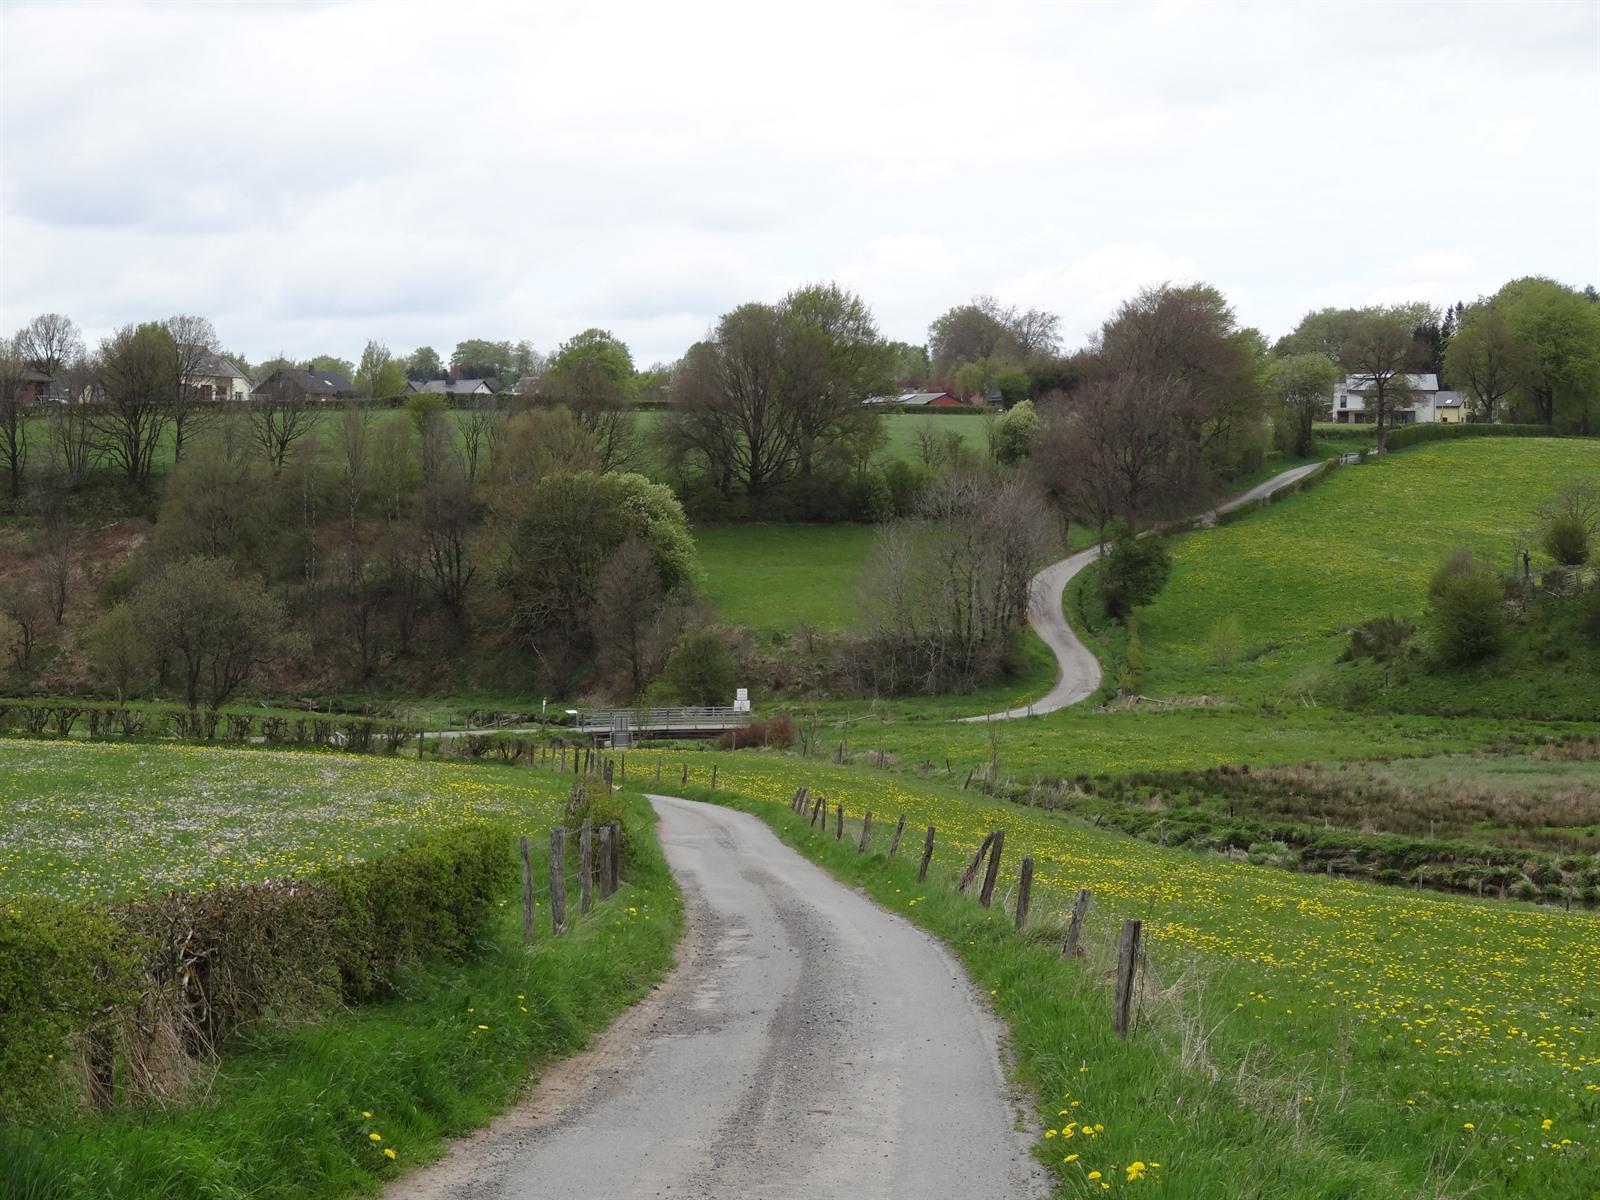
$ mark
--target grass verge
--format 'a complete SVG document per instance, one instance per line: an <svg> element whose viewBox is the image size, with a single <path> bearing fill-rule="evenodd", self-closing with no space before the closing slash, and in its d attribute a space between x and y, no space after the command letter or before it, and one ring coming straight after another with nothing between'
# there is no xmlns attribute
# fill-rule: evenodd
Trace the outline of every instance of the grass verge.
<svg viewBox="0 0 1600 1200"><path fill-rule="evenodd" d="M245 1197L293 1200L374 1194L385 1180L443 1153L444 1139L483 1124L521 1092L540 1065L573 1052L668 970L682 921L679 899L653 834L654 818L643 798L632 797L628 821L629 869L622 888L560 940L549 937L545 905L539 905L537 940L530 950L520 942L520 910L511 896L470 961L428 963L406 973L394 1000L344 1012L311 1025L256 1029L225 1056L201 1099L183 1107L126 1111L35 1128L0 1128L0 1194L20 1200L202 1200Z"/></svg>

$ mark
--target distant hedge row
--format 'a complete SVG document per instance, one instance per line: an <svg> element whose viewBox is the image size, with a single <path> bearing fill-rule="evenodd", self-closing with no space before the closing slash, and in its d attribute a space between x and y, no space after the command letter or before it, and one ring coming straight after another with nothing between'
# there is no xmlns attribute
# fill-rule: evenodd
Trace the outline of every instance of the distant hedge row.
<svg viewBox="0 0 1600 1200"><path fill-rule="evenodd" d="M1400 426L1389 431L1386 438L1386 448L1391 451L1399 450L1432 441L1479 437L1501 437L1542 438L1572 436L1589 436L1562 432L1547 425L1531 424L1477 423L1451 424L1430 423Z"/></svg>
<svg viewBox="0 0 1600 1200"><path fill-rule="evenodd" d="M244 742L255 740L273 744L326 745L360 753L397 753L416 737L416 729L396 721L356 716L312 715L301 717L222 710L190 710L159 705L115 704L69 699L0 700L0 736L6 733L66 737L78 732L101 738L168 737L186 740Z"/></svg>
<svg viewBox="0 0 1600 1200"><path fill-rule="evenodd" d="M39 1119L41 1113L82 1102L103 1106L121 1099L157 1099L180 1092L198 1064L240 1025L260 1016L303 1017L381 996L393 988L400 965L437 955L462 956L472 947L513 878L514 861L508 831L492 826L441 833L372 860L347 863L304 879L222 886L88 907L39 897L0 901L0 1122Z"/></svg>

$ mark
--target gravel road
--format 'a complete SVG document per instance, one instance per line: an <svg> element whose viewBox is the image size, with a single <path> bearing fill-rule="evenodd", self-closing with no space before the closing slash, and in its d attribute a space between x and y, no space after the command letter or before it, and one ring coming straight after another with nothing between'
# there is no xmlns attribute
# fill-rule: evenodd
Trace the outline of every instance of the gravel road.
<svg viewBox="0 0 1600 1200"><path fill-rule="evenodd" d="M637 1198L832 1200L1020 1200L1047 1195L1049 1182L1028 1151L1035 1137L1002 1072L998 1024L956 961L938 941L836 881L786 847L754 816L680 799L655 796L663 847L685 896L689 927L676 970L665 984L606 1031L591 1049L549 1069L527 1102L458 1146L440 1163L396 1181L389 1196L448 1200L633 1200Z"/></svg>
<svg viewBox="0 0 1600 1200"><path fill-rule="evenodd" d="M1032 580L1028 619L1036 634L1050 647L1058 662L1057 682L1047 694L1026 705L1001 712L961 718L966 723L1016 719L1050 713L1082 701L1098 690L1102 675L1097 659L1080 641L1067 620L1063 608L1064 590L1073 577L1100 557L1103 548L1096 546L1072 555L1043 569ZM1318 462L1287 470L1223 503L1203 516L1202 521L1214 521L1216 517L1268 496L1295 483L1319 467Z"/></svg>

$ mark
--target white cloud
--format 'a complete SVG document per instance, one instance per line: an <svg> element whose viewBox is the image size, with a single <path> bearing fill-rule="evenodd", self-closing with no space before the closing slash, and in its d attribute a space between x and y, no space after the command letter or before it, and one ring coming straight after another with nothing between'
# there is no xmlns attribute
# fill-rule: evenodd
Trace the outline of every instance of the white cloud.
<svg viewBox="0 0 1600 1200"><path fill-rule="evenodd" d="M1140 285L1203 278L1226 291L1244 321L1279 334L1310 307L1384 299L1468 300L1521 273L1600 281L1600 163L1582 151L1600 96L1594 53L1600 14L1592 3L1420 5L905 5L858 0L791 6L618 4L4 5L0 21L0 330L49 309L71 312L91 334L181 309L211 315L227 343L256 357L334 351L352 358L370 336L400 349L476 336L529 338L544 349L592 324L627 337L641 362L674 357L731 306L832 277L866 295L889 336L919 342L937 313L980 292L1061 312L1069 341L1083 337Z"/></svg>

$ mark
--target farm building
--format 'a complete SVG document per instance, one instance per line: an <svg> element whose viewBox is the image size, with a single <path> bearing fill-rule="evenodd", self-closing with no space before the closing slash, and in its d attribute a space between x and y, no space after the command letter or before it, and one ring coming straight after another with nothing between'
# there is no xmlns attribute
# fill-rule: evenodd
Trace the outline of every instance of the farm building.
<svg viewBox="0 0 1600 1200"><path fill-rule="evenodd" d="M1410 394L1409 400L1395 407L1390 418L1392 424L1427 423L1460 423L1464 418L1465 409L1460 393L1441 389L1437 375L1432 373L1412 373L1405 376L1405 385ZM1374 389L1370 376L1350 375L1337 383L1332 403L1332 421L1343 424L1365 424L1375 421L1375 414L1367 409L1366 404Z"/></svg>
<svg viewBox="0 0 1600 1200"><path fill-rule="evenodd" d="M961 407L965 403L952 393L941 391L910 391L897 394L871 397L864 404L918 408L928 407L935 408Z"/></svg>

